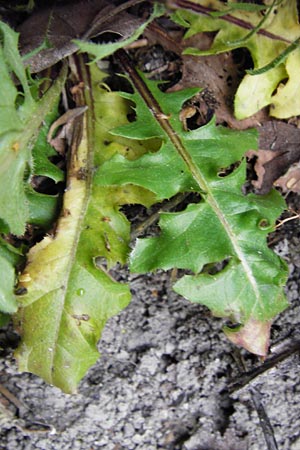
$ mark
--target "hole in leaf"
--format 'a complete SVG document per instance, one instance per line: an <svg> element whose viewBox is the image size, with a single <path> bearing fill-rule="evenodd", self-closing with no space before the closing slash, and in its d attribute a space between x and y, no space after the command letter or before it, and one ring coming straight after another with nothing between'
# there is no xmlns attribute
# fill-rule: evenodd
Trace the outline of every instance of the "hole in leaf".
<svg viewBox="0 0 300 450"><path fill-rule="evenodd" d="M112 43L116 42L122 38L122 34L116 32L108 31L106 32L104 32L91 39L93 43L102 44Z"/></svg>
<svg viewBox="0 0 300 450"><path fill-rule="evenodd" d="M179 203L172 209L173 212L177 212L184 211L188 205L192 204L196 204L200 203L202 199L200 194L195 192L190 192L192 193L187 194L183 201Z"/></svg>
<svg viewBox="0 0 300 450"><path fill-rule="evenodd" d="M232 164L229 166L225 168L221 168L218 173L218 177L223 178L231 174L232 173L240 166L241 162L242 161L237 161L237 162Z"/></svg>
<svg viewBox="0 0 300 450"><path fill-rule="evenodd" d="M108 86L110 90L115 92L116 91L126 92L132 94L134 91L132 86L128 79L122 76L116 75L122 71L119 65L114 62L112 59L112 63L110 68L109 69L109 75L104 79L104 83Z"/></svg>
<svg viewBox="0 0 300 450"><path fill-rule="evenodd" d="M22 287L18 287L15 291L15 295L19 296L27 294L28 291L27 290L25 287L21 286Z"/></svg>
<svg viewBox="0 0 300 450"><path fill-rule="evenodd" d="M104 257L96 257L95 262L96 267L102 269L104 269L106 271L108 266L107 263L107 259Z"/></svg>
<svg viewBox="0 0 300 450"><path fill-rule="evenodd" d="M48 177L44 176L33 176L31 180L31 183L32 187L36 192L48 195L53 195L62 194L64 190L65 184L66 183L60 183L62 182L57 183L52 179Z"/></svg>
<svg viewBox="0 0 300 450"><path fill-rule="evenodd" d="M242 324L238 323L233 323L229 322L231 323L226 323L226 328L227 328L232 331L239 331L240 327L241 329Z"/></svg>
<svg viewBox="0 0 300 450"><path fill-rule="evenodd" d="M272 93L272 97L276 95L278 91L278 88L282 88L288 81L288 78L284 78L286 79L281 80L279 84L276 88ZM272 107L274 108L274 106L272 103L271 106Z"/></svg>
<svg viewBox="0 0 300 450"><path fill-rule="evenodd" d="M201 273L205 273L211 275L215 275L222 271L228 265L230 261L230 258L227 258L222 261L219 262L206 264L203 268Z"/></svg>
<svg viewBox="0 0 300 450"><path fill-rule="evenodd" d="M266 230L270 229L271 225L272 226L268 220L264 218L259 221L258 226L261 230Z"/></svg>
<svg viewBox="0 0 300 450"><path fill-rule="evenodd" d="M127 114L127 119L130 123L135 121L136 119L136 114L134 110L131 111L131 112Z"/></svg>
<svg viewBox="0 0 300 450"><path fill-rule="evenodd" d="M251 53L245 48L239 48L237 49L233 49L232 52L233 60L234 62L237 66L240 78L241 77L243 77L245 73L245 71L249 69L253 69L253 61L251 55Z"/></svg>
<svg viewBox="0 0 300 450"><path fill-rule="evenodd" d="M218 103L212 92L205 88L203 91L195 96L191 99L184 103L184 105L180 113L180 119L183 125L184 130L193 130L205 125L210 122L218 105Z"/></svg>

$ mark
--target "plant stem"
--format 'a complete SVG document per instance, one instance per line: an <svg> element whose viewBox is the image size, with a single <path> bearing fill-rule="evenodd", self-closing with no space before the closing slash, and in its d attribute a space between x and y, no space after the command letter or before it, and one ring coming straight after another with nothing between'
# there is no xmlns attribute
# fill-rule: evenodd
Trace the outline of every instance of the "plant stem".
<svg viewBox="0 0 300 450"><path fill-rule="evenodd" d="M207 16L211 16L211 12L212 13L218 12L218 10L205 6L191 2L187 0L176 0L167 2L167 3L170 8L180 8L190 10L199 14L202 14ZM223 20L238 26L249 30L253 30L253 25L249 22L243 20L233 16L229 14L225 14L217 18L220 20ZM264 29L257 30L257 34L261 35L274 40L278 40L290 44L291 42L290 40L283 37L279 35L276 35Z"/></svg>

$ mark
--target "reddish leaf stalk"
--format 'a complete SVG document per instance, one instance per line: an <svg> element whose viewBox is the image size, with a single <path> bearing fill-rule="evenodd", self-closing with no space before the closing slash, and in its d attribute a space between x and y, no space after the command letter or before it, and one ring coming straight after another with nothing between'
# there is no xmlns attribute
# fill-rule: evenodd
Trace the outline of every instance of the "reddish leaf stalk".
<svg viewBox="0 0 300 450"><path fill-rule="evenodd" d="M190 10L194 12L208 16L212 13L219 12L219 11L210 7L205 6L191 2L188 0L176 0L174 1L168 1L167 3L170 8L180 8ZM228 22L245 29L251 30L254 28L251 23L235 17L229 14L226 14L217 18ZM290 44L291 42L290 40L278 35L276 35L264 29L260 29L256 31L258 34L271 39L280 41L285 42Z"/></svg>

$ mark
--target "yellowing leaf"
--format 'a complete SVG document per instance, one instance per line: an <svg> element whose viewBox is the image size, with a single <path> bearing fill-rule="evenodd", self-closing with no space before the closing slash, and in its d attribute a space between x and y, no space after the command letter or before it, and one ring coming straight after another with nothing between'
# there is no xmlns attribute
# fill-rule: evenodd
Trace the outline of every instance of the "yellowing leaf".
<svg viewBox="0 0 300 450"><path fill-rule="evenodd" d="M13 292L16 282L15 265L20 262L22 255L21 249L16 249L1 238L0 239L0 313L10 314L15 313L17 309L17 302L15 296ZM0 314L0 318L3 316Z"/></svg>
<svg viewBox="0 0 300 450"><path fill-rule="evenodd" d="M278 85L276 95L272 96L271 103L270 114L275 117L283 119L298 115L300 114L300 98L299 94L300 88L300 81L299 77L300 69L300 49L297 49L289 55L285 63L285 67L287 75L287 79L286 83L281 83ZM299 28L299 34L300 32L300 26Z"/></svg>
<svg viewBox="0 0 300 450"><path fill-rule="evenodd" d="M127 286L112 279L107 270L118 262L125 262L128 254L129 226L127 219L119 211L119 204L139 202L151 203L153 196L146 191L135 187L99 187L93 183L95 168L105 160L115 148L123 149L124 145L108 133L108 123L123 124L127 122L128 105L116 93L110 92L101 85L103 75L94 66L92 70L94 108L88 97L89 87L86 96L89 105L83 126L83 136L78 146L73 145L69 168L68 186L65 193L62 212L57 225L55 236L48 236L29 251L27 266L20 278L20 286L26 289L27 293L18 297L21 306L15 318L19 328L22 340L17 355L20 370L32 372L42 377L49 383L54 384L66 392L74 392L79 381L99 356L96 346L106 321L127 305L130 300L130 293ZM97 111L96 122L92 117ZM80 129L77 123L76 130Z"/></svg>
<svg viewBox="0 0 300 450"><path fill-rule="evenodd" d="M89 183L77 176L79 170L85 169L88 158L88 143L85 135L72 157L72 173L64 199L63 212L58 224L55 237L46 237L30 251L26 268L21 278L21 285L27 289L27 294L21 297L21 307L17 317L21 330L22 342L18 352L19 368L24 371L34 372L44 378L48 383L57 385L66 392L74 392L77 384L88 368L98 357L96 344L106 320L128 304L130 294L126 287L115 282L104 272L96 268L94 259L97 255L86 253L83 235L88 225L84 220L89 200Z"/></svg>
<svg viewBox="0 0 300 450"><path fill-rule="evenodd" d="M175 20L189 28L185 36L188 37L200 32L214 31L216 35L210 48L204 51L194 48L185 49L185 54L200 55L215 54L228 51L236 48L245 47L250 51L254 65L254 70L267 65L277 58L294 41L300 36L300 30L296 0L284 0L280 2L273 2L269 0L266 5L272 10L260 11L247 11L236 8L229 13L237 22L233 23L225 18L193 13L179 8L173 16ZM295 93L299 91L299 78L300 64L299 49L295 49L280 65L258 75L246 74L240 84L235 97L234 106L237 119L243 119L250 116L267 105L271 105L270 114L278 118L286 118L300 114L300 101ZM227 7L223 2L216 0L201 0L193 3L220 11L226 11ZM253 29L258 26L264 17L263 13L268 16L256 33L250 33L243 23L247 23ZM279 84L284 80L285 85ZM232 4L239 3L233 0Z"/></svg>

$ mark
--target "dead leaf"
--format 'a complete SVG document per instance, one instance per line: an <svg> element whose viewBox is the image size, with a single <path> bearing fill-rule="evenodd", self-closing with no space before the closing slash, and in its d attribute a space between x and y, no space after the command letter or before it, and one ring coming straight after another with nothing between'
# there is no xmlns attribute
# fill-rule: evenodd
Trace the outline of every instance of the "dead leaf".
<svg viewBox="0 0 300 450"><path fill-rule="evenodd" d="M75 118L83 114L87 110L87 106L82 106L84 107L79 107L68 110L53 123L50 128L47 136L47 140L50 144L59 153L63 155L65 154L66 146L70 146L72 141L73 135L73 122ZM62 127L57 134L53 138L54 132L60 127Z"/></svg>
<svg viewBox="0 0 300 450"><path fill-rule="evenodd" d="M225 327L224 332L228 339L236 345L245 348L249 351L258 355L262 356L266 356L268 351L269 345L269 340L271 324L271 321L261 322L257 320L253 319L248 321L246 325L240 328L234 329Z"/></svg>
<svg viewBox="0 0 300 450"><path fill-rule="evenodd" d="M300 162L299 162L290 167L290 168L285 175L276 180L274 184L276 186L281 188L283 192L289 192L291 191L300 194Z"/></svg>
<svg viewBox="0 0 300 450"><path fill-rule="evenodd" d="M35 73L50 67L62 59L74 53L77 49L76 44L72 42L73 39L80 38L88 39L106 31L116 33L123 37L128 37L138 27L143 23L143 20L129 14L124 11L119 12L120 8L105 0L92 0L88 1L80 1L67 4L61 4L50 7L39 9L20 25L17 30L20 34L20 48L22 55L30 54L45 42L48 44L49 48L42 49L25 60L25 64L30 67L31 72Z"/></svg>
<svg viewBox="0 0 300 450"><path fill-rule="evenodd" d="M60 60L76 51L76 45L70 40L79 37L85 32L88 26L93 20L99 9L104 8L107 3L105 0L87 2L81 1L74 4L59 5L38 9L34 12L19 26L17 30L20 34L20 48L22 55L28 54L40 46L46 38L49 48L42 50L25 61L30 67L32 72L38 72L46 68L51 66Z"/></svg>
<svg viewBox="0 0 300 450"><path fill-rule="evenodd" d="M239 129L246 129L252 127L256 127L268 119L267 111L263 110L247 119L242 120L238 120L234 117L233 110L233 104L234 96L240 81L238 70L238 65L234 62L233 55L228 52L223 54L208 56L200 56L182 55L183 62L182 77L179 83L169 90L175 91L191 87L199 86L204 89L203 108L210 110L216 115L217 123L226 124L232 128ZM181 44L183 48L195 46L199 47L199 41L203 49L209 46L211 38L205 34L197 35L183 41Z"/></svg>
<svg viewBox="0 0 300 450"><path fill-rule="evenodd" d="M247 158L257 157L254 167L257 176L257 180L253 180L252 183L260 194L265 194L270 191L275 181L284 175L291 165L300 160L300 129L290 124L274 120L266 123L259 128L259 151L250 150L247 154ZM286 182L291 183L290 178L284 180L279 182L278 186Z"/></svg>

